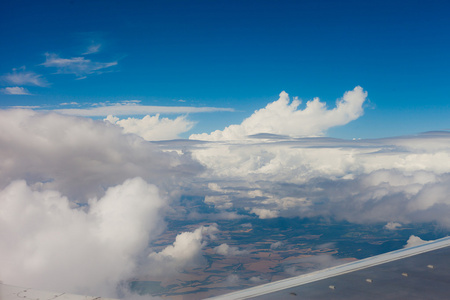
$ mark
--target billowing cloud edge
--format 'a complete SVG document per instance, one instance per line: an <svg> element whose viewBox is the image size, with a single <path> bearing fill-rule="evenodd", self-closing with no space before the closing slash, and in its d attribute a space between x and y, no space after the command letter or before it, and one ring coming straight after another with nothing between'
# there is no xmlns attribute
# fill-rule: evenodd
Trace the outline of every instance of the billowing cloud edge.
<svg viewBox="0 0 450 300"><path fill-rule="evenodd" d="M363 104L367 97L367 93L359 85L351 91L345 92L343 98L336 100L336 107L332 109L327 109L326 104L317 98L307 102L304 109L297 109L302 102L296 98L291 102L286 92L281 92L278 100L268 104L265 108L260 109L256 111L239 125L231 125L222 130L217 130L208 134L207 133L190 135L190 139L217 141L224 140L240 140L245 139L249 136L263 133L268 134L286 135L292 137L319 136L323 135L326 130L332 127L344 125L360 117L364 113Z"/></svg>

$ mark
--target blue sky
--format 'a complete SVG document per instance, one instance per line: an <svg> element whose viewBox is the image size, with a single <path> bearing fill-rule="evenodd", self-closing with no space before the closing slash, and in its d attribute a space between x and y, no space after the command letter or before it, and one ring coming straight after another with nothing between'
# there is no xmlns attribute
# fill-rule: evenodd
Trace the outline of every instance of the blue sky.
<svg viewBox="0 0 450 300"><path fill-rule="evenodd" d="M296 96L305 101L317 96L332 108L337 98L360 84L368 94L364 116L344 126L329 129L328 136L347 138L358 137L366 138L412 134L426 131L448 129L450 78L450 36L449 4L445 1L283 1L129 1L18 1L4 2L1 14L2 41L0 68L2 93L0 97L0 107L19 106L38 106L44 108L61 108L59 104L74 102L82 104L139 100L142 105L212 107L233 108L235 112L222 112L191 114L188 119L198 122L189 133L210 132L241 121L254 111L277 99L283 89L292 97ZM19 73L21 81L10 79Z"/></svg>

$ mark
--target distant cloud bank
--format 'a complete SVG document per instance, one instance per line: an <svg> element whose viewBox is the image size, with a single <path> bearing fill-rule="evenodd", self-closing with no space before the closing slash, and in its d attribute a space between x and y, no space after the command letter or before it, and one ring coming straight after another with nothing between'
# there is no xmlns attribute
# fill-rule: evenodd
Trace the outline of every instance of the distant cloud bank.
<svg viewBox="0 0 450 300"><path fill-rule="evenodd" d="M90 117L107 117L108 115L117 116L131 116L136 115L159 114L177 114L200 113L224 111L231 112L235 110L231 108L205 107L173 106L153 106L141 105L133 103L127 104L119 104L107 105L90 108L79 108L57 109L51 111L67 115Z"/></svg>
<svg viewBox="0 0 450 300"><path fill-rule="evenodd" d="M413 136L371 140L362 140L352 141L317 137L313 138L285 138L281 139L255 138L239 141L206 143L191 147L192 157L206 167L206 172L201 175L210 187L211 203L217 207L243 209L261 218L326 216L358 223L368 223L384 222L386 229L393 230L405 224L413 222L438 222L446 227L450 227L447 215L450 209L446 199L450 191L450 132L435 132Z"/></svg>

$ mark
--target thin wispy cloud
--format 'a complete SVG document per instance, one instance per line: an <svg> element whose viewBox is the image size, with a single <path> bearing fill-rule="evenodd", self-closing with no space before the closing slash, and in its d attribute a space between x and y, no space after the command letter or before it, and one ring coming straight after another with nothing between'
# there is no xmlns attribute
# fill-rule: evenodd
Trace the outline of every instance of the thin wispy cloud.
<svg viewBox="0 0 450 300"><path fill-rule="evenodd" d="M89 108L80 108L58 109L52 110L55 112L68 115L91 117L105 117L109 115L118 116L144 115L150 114L182 114L195 113L218 112L222 111L225 112L231 112L235 110L231 108L209 107L199 107L177 106L156 106L136 105L131 103L129 104L120 104Z"/></svg>
<svg viewBox="0 0 450 300"><path fill-rule="evenodd" d="M12 106L8 108L13 109L27 109L29 110L42 108L42 107L37 105L33 105L23 106L19 105L17 106Z"/></svg>
<svg viewBox="0 0 450 300"><path fill-rule="evenodd" d="M26 89L22 87L8 87L1 89L2 93L10 95L31 95L31 93Z"/></svg>
<svg viewBox="0 0 450 300"><path fill-rule="evenodd" d="M36 73L31 71L26 71L24 67L17 69L13 69L12 73L10 73L3 75L1 79L7 83L19 86L25 85L26 86L34 86L45 87L49 85L49 84L42 75Z"/></svg>
<svg viewBox="0 0 450 300"><path fill-rule="evenodd" d="M100 51L101 45L102 44L93 44L89 46L86 52L82 53L82 55L87 55L97 53Z"/></svg>
<svg viewBox="0 0 450 300"><path fill-rule="evenodd" d="M67 106L71 105L71 106L75 105L79 105L79 103L72 101L73 102L68 102L60 103L59 105L63 106Z"/></svg>
<svg viewBox="0 0 450 300"><path fill-rule="evenodd" d="M79 79L83 79L92 74L97 74L101 73L104 69L109 68L118 64L117 61L102 63L104 62L95 62L89 59L83 57L79 57L63 58L54 53L46 53L46 61L40 65L51 68L56 68L56 74L73 74Z"/></svg>

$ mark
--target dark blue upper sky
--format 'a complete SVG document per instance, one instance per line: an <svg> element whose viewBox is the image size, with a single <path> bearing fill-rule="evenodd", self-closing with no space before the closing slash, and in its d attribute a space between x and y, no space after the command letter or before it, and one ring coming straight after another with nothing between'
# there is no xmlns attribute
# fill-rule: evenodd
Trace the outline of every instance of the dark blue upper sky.
<svg viewBox="0 0 450 300"><path fill-rule="evenodd" d="M107 101L140 100L147 105L232 107L236 113L227 112L191 115L191 119L199 122L192 132L212 131L240 121L254 111L277 99L279 93L284 90L291 95L306 100L318 97L332 108L337 97L359 85L368 91L370 101L363 117L343 127L330 130L328 135L347 138L388 136L449 128L450 98L450 3L446 1L124 1L35 1L13 0L1 4L0 21L2 43L0 48L1 106L24 105L55 105L66 102L95 103Z"/></svg>

